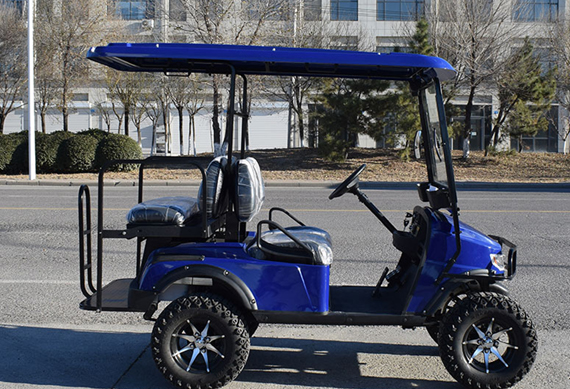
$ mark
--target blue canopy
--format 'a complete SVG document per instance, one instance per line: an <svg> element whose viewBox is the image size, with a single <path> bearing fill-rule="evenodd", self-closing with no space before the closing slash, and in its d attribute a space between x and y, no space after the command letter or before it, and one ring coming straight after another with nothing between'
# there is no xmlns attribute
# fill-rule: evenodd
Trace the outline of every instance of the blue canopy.
<svg viewBox="0 0 570 389"><path fill-rule="evenodd" d="M93 47L88 51L87 58L118 70L146 72L178 72L220 74L230 74L232 66L238 74L326 77L361 78L400 80L411 80L417 77L426 78L452 79L455 75L455 71L451 65L441 58L405 53L396 53L382 54L378 53L336 50L278 47L198 44L152 43L112 43L106 46Z"/></svg>

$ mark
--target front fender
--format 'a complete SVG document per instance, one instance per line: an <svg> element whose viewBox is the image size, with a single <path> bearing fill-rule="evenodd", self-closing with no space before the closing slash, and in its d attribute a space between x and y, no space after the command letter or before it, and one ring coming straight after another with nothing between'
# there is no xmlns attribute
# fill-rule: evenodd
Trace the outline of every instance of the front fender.
<svg viewBox="0 0 570 389"><path fill-rule="evenodd" d="M498 293L504 295L509 295L509 292L507 288L494 280L488 280L491 282L481 282L475 279L471 280L461 279L450 279L443 284L435 295L426 306L421 313L427 316L434 317L444 312L450 301L456 296L472 292L480 292L482 291Z"/></svg>

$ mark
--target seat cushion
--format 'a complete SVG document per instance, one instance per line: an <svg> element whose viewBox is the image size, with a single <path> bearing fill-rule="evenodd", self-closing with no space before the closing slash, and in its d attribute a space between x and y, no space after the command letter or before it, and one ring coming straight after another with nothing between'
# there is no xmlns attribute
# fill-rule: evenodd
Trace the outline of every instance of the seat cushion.
<svg viewBox="0 0 570 389"><path fill-rule="evenodd" d="M178 197L165 197L154 199L139 203L131 209L127 215L127 221L131 224L152 224L183 225L194 215L199 213L199 209L197 199L190 197L176 196Z"/></svg>
<svg viewBox="0 0 570 389"><path fill-rule="evenodd" d="M332 243L330 236L327 231L314 227L300 226L286 228L286 230L310 249L313 255L315 265L331 265L333 260ZM298 249L299 245L292 240L284 233L277 229L263 232L261 239L270 244L284 248ZM282 260L277 256L273 256L253 245L248 252L252 256L259 259L263 259Z"/></svg>

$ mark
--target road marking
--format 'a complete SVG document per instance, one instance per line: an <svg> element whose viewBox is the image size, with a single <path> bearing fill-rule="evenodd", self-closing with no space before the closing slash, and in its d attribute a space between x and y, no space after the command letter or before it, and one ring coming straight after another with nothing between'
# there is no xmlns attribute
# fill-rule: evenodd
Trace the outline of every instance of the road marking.
<svg viewBox="0 0 570 389"><path fill-rule="evenodd" d="M0 284L41 284L64 285L74 285L78 283L78 281L60 280L0 280Z"/></svg>
<svg viewBox="0 0 570 389"><path fill-rule="evenodd" d="M461 210L460 213L555 213L566 214L570 213L570 210ZM366 209L359 210L353 209L288 209L289 212L313 212L317 213L322 212L335 212L364 213L371 212ZM55 208L33 207L0 207L0 210L30 210L37 211L35 210L52 211L77 211L77 208ZM410 212L410 210L380 210L384 213L401 213ZM131 208L105 208L105 211L129 211ZM262 211L267 212L270 210L268 209L262 209ZM97 211L97 209L92 209L92 211Z"/></svg>
<svg viewBox="0 0 570 389"><path fill-rule="evenodd" d="M565 213L563 214L570 213L570 210L461 210L460 213ZM367 209L361 210L356 210L324 209L320 210L314 209L288 209L289 212L349 212L354 213L367 212L371 212ZM401 213L410 212L410 210L381 210L381 212L386 213Z"/></svg>
<svg viewBox="0 0 570 389"><path fill-rule="evenodd" d="M0 207L0 210L34 210L55 211L76 211L79 209L75 208L56 208L36 207ZM129 208L105 208L105 211L128 211L131 209ZM94 208L91 210L95 211L98 209Z"/></svg>

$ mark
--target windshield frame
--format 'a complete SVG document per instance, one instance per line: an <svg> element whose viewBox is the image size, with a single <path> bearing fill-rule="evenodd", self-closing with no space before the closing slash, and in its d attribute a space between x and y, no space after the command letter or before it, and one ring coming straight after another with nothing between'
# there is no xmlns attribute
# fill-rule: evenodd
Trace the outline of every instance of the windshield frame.
<svg viewBox="0 0 570 389"><path fill-rule="evenodd" d="M437 188L443 189L448 191L451 209L456 208L457 201L455 180L454 176L450 144L445 114L445 110L441 88L439 80L436 77L433 81L422 87L419 91L420 112L422 125L422 133L429 184Z"/></svg>

